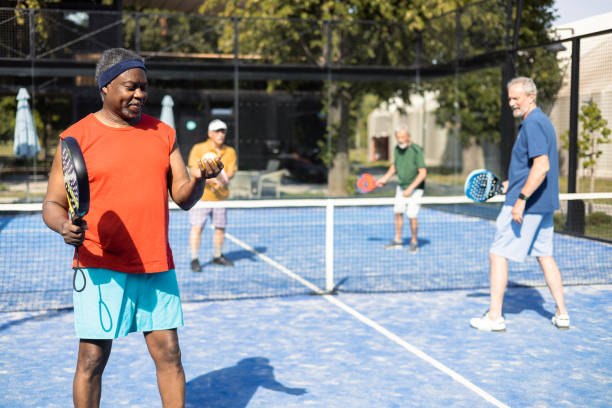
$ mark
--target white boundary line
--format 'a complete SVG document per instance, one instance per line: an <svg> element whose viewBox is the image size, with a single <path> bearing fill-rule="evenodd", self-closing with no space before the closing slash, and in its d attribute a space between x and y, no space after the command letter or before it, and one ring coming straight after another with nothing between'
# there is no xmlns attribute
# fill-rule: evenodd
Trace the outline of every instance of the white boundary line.
<svg viewBox="0 0 612 408"><path fill-rule="evenodd" d="M226 237L236 244L252 253L290 277L298 281L316 293L323 296L326 300L340 308L361 322L370 327L424 361L430 364L459 383L475 393L490 403L497 407L504 408L509 408L509 406L503 403L453 370L433 358L374 321L360 313L340 300L336 297L328 294L315 285L299 276L289 269L267 256L258 252L252 247L226 232Z"/></svg>

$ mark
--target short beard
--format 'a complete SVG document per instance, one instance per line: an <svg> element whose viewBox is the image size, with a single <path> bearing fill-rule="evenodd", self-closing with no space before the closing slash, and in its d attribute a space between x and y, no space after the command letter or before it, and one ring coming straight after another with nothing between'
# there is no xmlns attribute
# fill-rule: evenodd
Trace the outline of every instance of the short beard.
<svg viewBox="0 0 612 408"><path fill-rule="evenodd" d="M524 114L525 113L521 110L520 109L516 110L517 109L512 109L512 113L513 117L518 118L522 117Z"/></svg>

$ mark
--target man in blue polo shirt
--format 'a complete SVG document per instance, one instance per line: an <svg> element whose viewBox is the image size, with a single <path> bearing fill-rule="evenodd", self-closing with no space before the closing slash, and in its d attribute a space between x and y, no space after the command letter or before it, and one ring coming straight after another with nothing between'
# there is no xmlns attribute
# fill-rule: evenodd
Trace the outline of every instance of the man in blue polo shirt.
<svg viewBox="0 0 612 408"><path fill-rule="evenodd" d="M531 78L519 77L508 82L509 103L514 117L524 119L519 126L518 136L512 150L508 180L503 183L506 196L505 202L496 222L496 234L490 250L490 308L482 317L470 319L470 325L477 329L489 331L505 331L505 323L502 313L502 304L508 278L508 259L522 262L527 255L537 257L549 288L556 303L556 312L551 321L558 328L569 329L569 317L565 307L561 274L553 256L553 212L559 208L558 158L555 129L549 119L536 105L537 87Z"/></svg>

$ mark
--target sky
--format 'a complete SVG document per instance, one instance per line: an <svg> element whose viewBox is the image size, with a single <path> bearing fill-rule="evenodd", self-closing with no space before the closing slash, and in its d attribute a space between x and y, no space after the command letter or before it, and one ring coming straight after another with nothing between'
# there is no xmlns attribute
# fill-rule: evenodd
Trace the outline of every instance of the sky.
<svg viewBox="0 0 612 408"><path fill-rule="evenodd" d="M554 25L560 25L596 15L612 12L612 0L556 0L554 8L557 9L558 20L555 21ZM610 23L612 29L612 20Z"/></svg>

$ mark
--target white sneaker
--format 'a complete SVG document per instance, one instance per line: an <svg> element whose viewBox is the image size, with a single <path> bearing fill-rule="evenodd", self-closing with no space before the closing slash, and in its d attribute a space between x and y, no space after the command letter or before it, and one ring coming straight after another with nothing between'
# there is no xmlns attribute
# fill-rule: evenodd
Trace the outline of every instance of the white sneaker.
<svg viewBox="0 0 612 408"><path fill-rule="evenodd" d="M479 330L488 331L505 331L506 327L505 323L504 318L500 316L497 320L491 320L488 315L488 310L482 317L478 318L472 318L470 321L470 326Z"/></svg>
<svg viewBox="0 0 612 408"><path fill-rule="evenodd" d="M560 329L569 329L570 325L570 320L569 315L566 314L562 315L557 315L555 314L552 318L551 320L553 325Z"/></svg>

